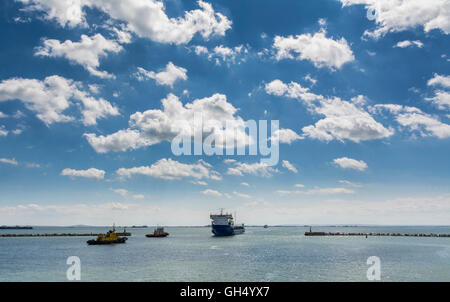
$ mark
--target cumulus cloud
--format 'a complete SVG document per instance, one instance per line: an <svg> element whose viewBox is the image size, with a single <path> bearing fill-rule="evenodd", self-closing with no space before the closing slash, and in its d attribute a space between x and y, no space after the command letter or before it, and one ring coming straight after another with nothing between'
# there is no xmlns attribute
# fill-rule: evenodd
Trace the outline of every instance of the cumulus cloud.
<svg viewBox="0 0 450 302"><path fill-rule="evenodd" d="M434 86L432 87L438 86L443 88L447 90L447 91L439 89L435 90L435 94L433 97L425 98L426 101L430 101L431 102L435 105L441 110L450 109L450 94L448 91L448 87L449 89L450 87L450 76L440 75L435 73L433 77L434 78L429 79L427 83L428 86Z"/></svg>
<svg viewBox="0 0 450 302"><path fill-rule="evenodd" d="M327 67L333 70L341 68L345 63L352 62L355 58L352 51L345 38L343 38L336 40L326 37L326 31L323 29L313 35L309 33L295 36L290 36L286 37L278 36L275 37L273 46L277 52L275 57L277 60L286 59L309 60L317 67Z"/></svg>
<svg viewBox="0 0 450 302"><path fill-rule="evenodd" d="M32 11L43 11L47 20L55 20L62 26L66 26L73 27L79 25L87 26L84 8L88 7L97 9L108 15L113 20L124 22L128 30L140 37L148 38L154 41L162 43L184 44L189 42L198 33L206 39L213 35L224 36L226 31L231 28L231 21L225 16L219 12L215 12L211 4L202 1L198 1L199 9L188 11L182 16L175 18L170 18L167 16L163 2L156 0L78 0L74 1L70 0L17 0L24 4L25 10Z"/></svg>
<svg viewBox="0 0 450 302"><path fill-rule="evenodd" d="M7 118L8 116L8 115L0 111L0 118Z"/></svg>
<svg viewBox="0 0 450 302"><path fill-rule="evenodd" d="M67 59L71 62L82 66L92 75L102 78L115 78L115 76L105 71L99 71L98 68L100 64L100 59L107 56L108 53L119 53L123 48L118 42L104 38L101 34L97 34L90 37L82 34L80 42L74 42L70 40L61 43L60 41L53 39L44 39L41 46L36 48L35 56L54 57L62 57Z"/></svg>
<svg viewBox="0 0 450 302"><path fill-rule="evenodd" d="M435 90L435 95L433 97L425 98L426 101L430 101L431 102L435 105L441 110L450 109L450 93L446 91L438 90L436 92Z"/></svg>
<svg viewBox="0 0 450 302"><path fill-rule="evenodd" d="M394 118L399 125L412 132L424 137L429 136L434 136L438 138L443 139L450 137L450 125L443 123L436 117L425 113L421 110L419 108L394 104L376 104L372 110L379 113L383 111L386 111L394 115Z"/></svg>
<svg viewBox="0 0 450 302"><path fill-rule="evenodd" d="M162 110L154 109L135 113L130 116L129 125L131 127L106 136L89 133L84 135L93 148L99 153L105 153L111 151L123 151L153 145L165 141L172 141L173 138L180 136L190 140L194 135L198 137L211 137L215 139L216 146L226 146L225 138L234 134L234 129L238 130L235 139L235 145L244 146L253 143L252 137L247 135L244 128L245 123L241 117L235 115L238 109L228 102L226 96L222 94L215 94L210 97L195 100L190 103L183 104L176 95L170 94L162 101ZM203 127L194 127L194 116L200 115L203 120ZM224 128L225 125L229 125L232 129ZM228 133L233 130L232 134Z"/></svg>
<svg viewBox="0 0 450 302"><path fill-rule="evenodd" d="M360 160L356 160L351 158L345 157L341 157L343 158L337 158L333 160L334 164L335 164L342 168L347 169L352 169L356 170L363 171L368 168L367 164L364 161Z"/></svg>
<svg viewBox="0 0 450 302"><path fill-rule="evenodd" d="M377 25L376 29L372 31L366 30L364 35L369 37L378 38L390 32L399 32L415 28L421 26L426 33L434 29L438 29L446 34L450 34L450 12L448 0L398 0L394 1L390 0L340 0L344 6L359 5L364 5Z"/></svg>
<svg viewBox="0 0 450 302"><path fill-rule="evenodd" d="M267 165L263 163L259 162L251 164L234 161L230 163L234 166L228 168L226 173L229 175L242 176L245 174L255 175L256 176L269 177L273 175L273 173L279 172L278 171L278 170Z"/></svg>
<svg viewBox="0 0 450 302"><path fill-rule="evenodd" d="M423 43L422 42L418 40L412 41L408 40L404 40L397 43L394 47L401 48L405 48L413 46L415 46L419 48L421 48L423 47Z"/></svg>
<svg viewBox="0 0 450 302"><path fill-rule="evenodd" d="M433 77L429 81L428 79L427 85L430 86L440 86L446 88L450 88L450 76L440 75L435 73Z"/></svg>
<svg viewBox="0 0 450 302"><path fill-rule="evenodd" d="M154 79L158 85L164 85L172 87L174 83L178 80L187 80L187 71L185 68L179 67L175 65L171 62L166 65L165 70L161 70L160 72L156 73L153 71L148 71L143 68L138 67L138 71L135 75L138 80L142 81L146 79Z"/></svg>
<svg viewBox="0 0 450 302"><path fill-rule="evenodd" d="M211 169L210 165L202 161L192 164L184 164L174 160L164 158L149 166L144 166L129 168L121 168L116 171L117 174L122 177L130 177L133 175L144 175L168 180L172 180L185 178L221 180L221 178L219 173Z"/></svg>
<svg viewBox="0 0 450 302"><path fill-rule="evenodd" d="M335 139L340 141L349 140L356 142L367 140L386 138L390 136L394 133L392 129L387 129L381 124L376 121L363 107L364 103L358 98L354 98L351 102L343 100L337 97L329 98L312 93L309 88L306 88L295 82L287 84L277 79L265 85L265 91L269 94L297 99L307 106L308 110L313 113L325 117L312 125L303 127L303 137L307 136L314 139L329 141Z"/></svg>
<svg viewBox="0 0 450 302"><path fill-rule="evenodd" d="M282 166L288 170L294 173L298 173L298 171L293 164L292 164L287 160L283 160L282 162Z"/></svg>
<svg viewBox="0 0 450 302"><path fill-rule="evenodd" d="M0 163L8 164L17 166L18 164L18 163L15 159L1 158L0 159Z"/></svg>
<svg viewBox="0 0 450 302"><path fill-rule="evenodd" d="M67 109L72 105L74 101L80 104L84 125L96 125L97 119L106 117L119 115L118 109L103 98L95 98L87 92L83 90L81 83L55 75L47 77L43 81L35 79L13 78L0 82L0 101L19 100L23 102L26 108L36 113L36 116L46 124L49 125L56 122L66 122L74 120L74 118L63 113Z"/></svg>
<svg viewBox="0 0 450 302"><path fill-rule="evenodd" d="M303 139L303 137L299 135L294 131L290 129L278 129L280 130L276 130L276 132L271 138L272 141L278 140L280 143L292 144L290 143L294 142L294 141Z"/></svg>
<svg viewBox="0 0 450 302"><path fill-rule="evenodd" d="M91 178L99 179L103 179L105 175L105 171L103 170L98 169L94 168L90 168L86 170L76 170L68 168L65 168L61 173L62 176L78 177Z"/></svg>
<svg viewBox="0 0 450 302"><path fill-rule="evenodd" d="M198 56L202 55L206 56L210 60L214 60L217 65L221 65L221 61L228 64L234 63L233 64L237 63L238 64L246 60L246 54L248 54L248 48L241 44L237 46L233 47L229 47L222 45L215 46L212 50L208 50L208 48L204 46L200 46L198 45L193 47L194 51Z"/></svg>

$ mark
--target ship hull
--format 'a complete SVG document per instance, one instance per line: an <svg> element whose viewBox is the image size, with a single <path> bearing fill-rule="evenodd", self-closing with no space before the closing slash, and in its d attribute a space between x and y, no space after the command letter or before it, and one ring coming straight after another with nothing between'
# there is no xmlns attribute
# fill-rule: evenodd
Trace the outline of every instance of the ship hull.
<svg viewBox="0 0 450 302"><path fill-rule="evenodd" d="M165 234L147 234L146 237L151 238L159 238L166 237L170 234L167 233L163 233Z"/></svg>
<svg viewBox="0 0 450 302"><path fill-rule="evenodd" d="M245 229L243 228L235 228L234 231L235 235L243 234L245 231Z"/></svg>
<svg viewBox="0 0 450 302"><path fill-rule="evenodd" d="M90 240L87 241L88 246L89 245L101 245L112 244L121 243L125 243L127 239L126 237L116 240L112 240L106 241L108 240L100 241L94 239Z"/></svg>
<svg viewBox="0 0 450 302"><path fill-rule="evenodd" d="M228 225L213 225L212 228L212 233L216 236L230 236L235 235L235 232L232 226Z"/></svg>

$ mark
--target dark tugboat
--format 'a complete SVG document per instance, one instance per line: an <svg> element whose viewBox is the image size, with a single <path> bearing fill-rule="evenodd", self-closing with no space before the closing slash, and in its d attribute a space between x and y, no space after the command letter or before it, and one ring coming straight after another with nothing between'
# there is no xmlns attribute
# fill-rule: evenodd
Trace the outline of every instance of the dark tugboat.
<svg viewBox="0 0 450 302"><path fill-rule="evenodd" d="M109 231L106 234L102 234L98 235L97 239L92 239L87 241L88 246L89 245L97 245L110 244L121 243L125 243L128 238L126 237L121 237L117 235L114 224L113 229Z"/></svg>
<svg viewBox="0 0 450 302"><path fill-rule="evenodd" d="M154 231L154 233L152 234L146 234L146 237L152 238L155 237L166 237L170 234L169 233L165 232L163 227L157 227Z"/></svg>

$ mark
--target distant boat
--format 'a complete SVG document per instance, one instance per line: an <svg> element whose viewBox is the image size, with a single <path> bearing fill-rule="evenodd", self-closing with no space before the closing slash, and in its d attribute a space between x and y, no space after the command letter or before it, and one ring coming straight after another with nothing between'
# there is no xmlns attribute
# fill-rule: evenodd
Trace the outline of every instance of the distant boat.
<svg viewBox="0 0 450 302"><path fill-rule="evenodd" d="M133 226L130 227L133 228L148 228L148 226L147 225L137 226L133 225Z"/></svg>
<svg viewBox="0 0 450 302"><path fill-rule="evenodd" d="M268 228L268 225L267 224L262 227L267 228Z"/></svg>
<svg viewBox="0 0 450 302"><path fill-rule="evenodd" d="M212 233L216 236L229 236L241 234L245 233L245 228L244 224L240 225L234 225L234 222L232 214L225 213L221 210L220 214L210 214L210 218L212 221Z"/></svg>
<svg viewBox="0 0 450 302"><path fill-rule="evenodd" d="M154 233L152 234L146 234L146 237L152 238L153 237L166 237L170 234L166 232L165 232L163 227L157 227L154 231Z"/></svg>
<svg viewBox="0 0 450 302"><path fill-rule="evenodd" d="M2 225L1 227L0 225L0 229L33 229L33 227L31 226L10 226Z"/></svg>

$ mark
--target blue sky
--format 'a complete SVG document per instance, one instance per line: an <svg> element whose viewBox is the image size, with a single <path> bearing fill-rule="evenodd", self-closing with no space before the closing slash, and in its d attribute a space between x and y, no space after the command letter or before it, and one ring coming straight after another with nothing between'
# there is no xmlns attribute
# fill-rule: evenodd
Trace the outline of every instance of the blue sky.
<svg viewBox="0 0 450 302"><path fill-rule="evenodd" d="M7 0L0 3L0 193L0 224L68 225L73 224L138 224L207 225L209 212L222 208L238 212L239 219L250 224L318 224L341 223L382 224L447 224L450 217L449 171L450 129L449 20L445 0L415 1L328 0L324 1L159 1L153 0L95 1ZM168 130L175 120L184 117L198 109L222 120L280 120L280 162L272 167L261 165L259 156L174 156L169 143L174 134Z"/></svg>

